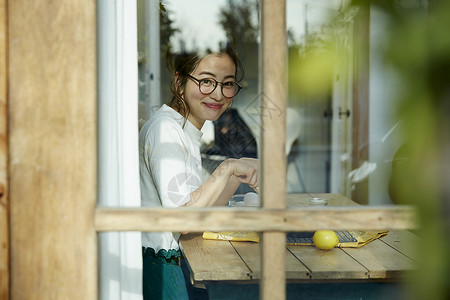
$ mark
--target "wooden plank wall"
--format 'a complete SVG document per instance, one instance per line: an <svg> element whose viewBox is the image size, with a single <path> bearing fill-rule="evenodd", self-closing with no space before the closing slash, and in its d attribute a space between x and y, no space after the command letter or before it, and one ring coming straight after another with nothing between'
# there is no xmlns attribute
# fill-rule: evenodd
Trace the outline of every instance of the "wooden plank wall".
<svg viewBox="0 0 450 300"><path fill-rule="evenodd" d="M6 0L0 0L0 299L9 299L9 245L8 214L9 210L8 195L8 158L7 117L7 76L8 72L7 63L7 5Z"/></svg>
<svg viewBox="0 0 450 300"><path fill-rule="evenodd" d="M11 267L11 299L97 299L97 283L96 234L93 224L96 196L96 15L95 0L43 0L39 1L16 0L8 2L9 68L10 197Z"/></svg>

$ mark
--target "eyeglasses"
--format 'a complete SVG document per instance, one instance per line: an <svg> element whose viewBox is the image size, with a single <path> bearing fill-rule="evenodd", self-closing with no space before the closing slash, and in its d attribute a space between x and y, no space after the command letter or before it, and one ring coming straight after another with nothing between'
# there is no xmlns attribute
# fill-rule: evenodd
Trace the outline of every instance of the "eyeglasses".
<svg viewBox="0 0 450 300"><path fill-rule="evenodd" d="M190 75L186 75L190 78L196 81L198 84L200 92L205 95L208 95L214 92L219 83L221 86L221 91L223 96L227 98L231 98L237 95L242 87L236 82L232 81L223 82L219 82L213 78L210 78L198 79Z"/></svg>

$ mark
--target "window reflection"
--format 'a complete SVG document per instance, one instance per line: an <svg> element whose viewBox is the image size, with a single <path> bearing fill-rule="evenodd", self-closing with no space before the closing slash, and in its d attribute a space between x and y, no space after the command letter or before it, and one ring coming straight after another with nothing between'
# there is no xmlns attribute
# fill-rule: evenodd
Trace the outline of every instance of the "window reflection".
<svg viewBox="0 0 450 300"><path fill-rule="evenodd" d="M369 36L383 31L383 18L374 10L371 19L365 18L363 9L348 8L344 0L287 0L288 94L286 145L287 165L287 193L339 193L358 202L379 204L390 203L388 187L393 158L401 143L401 129L393 111L395 86L385 86L387 70L380 61L381 57L375 46L383 43L382 36ZM139 117L144 120L148 119L153 111L170 98L170 79L165 63L166 52L208 51L223 47L233 38L245 71L245 78L241 83L243 88L234 101L231 110L223 114L219 120L205 123L202 150L203 165L206 176L226 157L258 157L260 130L260 97L258 93L259 61L259 2L254 0L227 1L177 0L162 1L152 19L148 19L147 1L139 0L138 4L139 56ZM152 39L149 33L156 25L160 36L157 40ZM237 193L245 193L249 187L241 187ZM377 63L369 71L369 60ZM370 41L375 48L364 48ZM371 31L363 31L370 26Z"/></svg>

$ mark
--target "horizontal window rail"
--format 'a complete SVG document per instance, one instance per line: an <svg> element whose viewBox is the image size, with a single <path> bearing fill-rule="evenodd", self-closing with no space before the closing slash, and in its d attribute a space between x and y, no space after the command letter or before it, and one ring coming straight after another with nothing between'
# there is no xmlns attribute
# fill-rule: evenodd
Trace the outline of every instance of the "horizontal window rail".
<svg viewBox="0 0 450 300"><path fill-rule="evenodd" d="M366 207L358 206L352 207L300 208L282 210L255 208L232 209L228 208L178 208L174 209L164 208L123 208L97 207L95 213L95 231L160 231L199 232L207 230L214 231L223 231L227 230L242 231L310 231L321 229L346 230L371 230L412 229L418 228L417 210L412 206L400 205L395 206L375 207Z"/></svg>

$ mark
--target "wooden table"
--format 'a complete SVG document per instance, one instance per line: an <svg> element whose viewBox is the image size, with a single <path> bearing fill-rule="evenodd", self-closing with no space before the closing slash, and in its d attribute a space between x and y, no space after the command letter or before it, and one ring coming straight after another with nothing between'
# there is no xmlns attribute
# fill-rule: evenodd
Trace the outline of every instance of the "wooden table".
<svg viewBox="0 0 450 300"><path fill-rule="evenodd" d="M360 248L336 248L326 251L317 249L313 246L286 246L286 278L288 282L342 282L366 280L398 280L406 277L410 270L414 269L416 257L414 247L417 241L417 236L409 231L390 231L387 235ZM235 242L215 240L204 240L200 233L183 235L180 240L181 246L187 261L192 281L196 284L206 284L214 282L255 283L261 278L260 257L260 243L248 242ZM340 195L330 194L314 194L314 197L326 197L329 201L329 206L336 206L357 205L353 201ZM301 194L287 196L287 202L289 207L305 206L305 200L310 196Z"/></svg>

